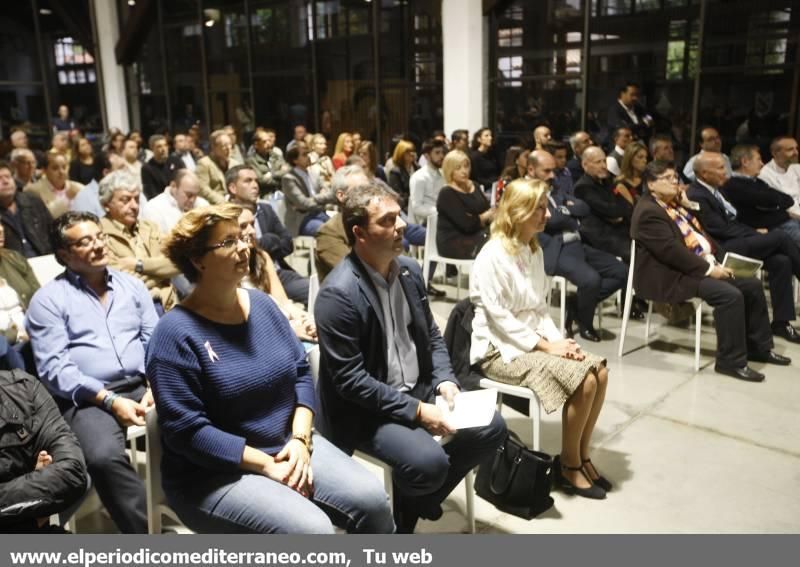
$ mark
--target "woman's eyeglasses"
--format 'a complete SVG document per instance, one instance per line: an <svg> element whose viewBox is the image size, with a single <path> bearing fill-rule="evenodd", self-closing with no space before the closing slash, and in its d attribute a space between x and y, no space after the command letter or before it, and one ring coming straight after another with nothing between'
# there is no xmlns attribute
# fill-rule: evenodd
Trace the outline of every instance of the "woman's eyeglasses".
<svg viewBox="0 0 800 567"><path fill-rule="evenodd" d="M238 243L241 242L249 247L251 241L251 237L246 235L241 235L243 236L228 238L216 244L210 245L206 247L206 250L209 251L217 249L221 249L228 250L235 248Z"/></svg>

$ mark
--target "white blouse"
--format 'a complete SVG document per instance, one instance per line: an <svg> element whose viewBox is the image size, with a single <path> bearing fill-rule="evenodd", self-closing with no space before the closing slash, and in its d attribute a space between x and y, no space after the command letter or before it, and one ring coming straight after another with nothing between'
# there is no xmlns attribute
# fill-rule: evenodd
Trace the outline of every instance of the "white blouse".
<svg viewBox="0 0 800 567"><path fill-rule="evenodd" d="M518 254L513 256L507 252L499 239L493 238L482 249L475 260L470 274L470 298L476 310L472 325L472 338L469 361L473 364L483 359L489 348L490 343L498 349L504 362L508 363L520 355L532 351L541 338L551 341L561 340L562 336L551 318L546 300L549 282L544 269L542 249L533 254L528 247L521 247Z"/></svg>

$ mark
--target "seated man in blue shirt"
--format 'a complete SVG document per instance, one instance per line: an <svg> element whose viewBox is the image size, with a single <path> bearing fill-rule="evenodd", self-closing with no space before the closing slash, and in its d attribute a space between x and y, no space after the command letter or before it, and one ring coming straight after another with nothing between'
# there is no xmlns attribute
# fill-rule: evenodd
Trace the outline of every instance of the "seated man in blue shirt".
<svg viewBox="0 0 800 567"><path fill-rule="evenodd" d="M58 262L66 266L66 271L34 295L26 315L26 327L31 338L37 370L41 379L58 404L63 416L78 438L83 449L90 475L100 497L120 531L124 533L146 533L147 527L144 485L131 466L125 452L126 428L131 425L143 425L146 408L154 403L144 376L145 349L157 320L156 310L144 284L130 275L108 268L106 237L95 214L83 212L67 212L53 223L51 238Z"/></svg>
<svg viewBox="0 0 800 567"><path fill-rule="evenodd" d="M451 404L459 390L446 347L431 313L420 268L416 261L402 256L405 225L396 193L384 185L375 183L349 189L341 216L352 251L328 275L316 301L315 311L321 352L319 391L321 406L318 422L325 435L346 453L358 449L377 458L393 467L395 524L399 533L412 533L418 518L438 519L442 513L440 504L472 468L492 455L506 436L505 424L497 412L488 426L453 431L433 400L438 393ZM440 445L432 436L455 434L450 442Z"/></svg>

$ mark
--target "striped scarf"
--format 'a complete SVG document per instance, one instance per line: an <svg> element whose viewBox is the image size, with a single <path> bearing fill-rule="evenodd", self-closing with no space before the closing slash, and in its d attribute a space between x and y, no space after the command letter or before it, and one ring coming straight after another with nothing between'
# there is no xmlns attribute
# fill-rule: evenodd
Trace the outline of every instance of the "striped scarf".
<svg viewBox="0 0 800 567"><path fill-rule="evenodd" d="M655 200L665 211L677 226L683 237L685 246L695 254L699 256L703 255L704 251L702 246L697 238L696 233L699 233L706 237L713 251L714 244L705 234L698 220L681 205L668 205L656 198Z"/></svg>

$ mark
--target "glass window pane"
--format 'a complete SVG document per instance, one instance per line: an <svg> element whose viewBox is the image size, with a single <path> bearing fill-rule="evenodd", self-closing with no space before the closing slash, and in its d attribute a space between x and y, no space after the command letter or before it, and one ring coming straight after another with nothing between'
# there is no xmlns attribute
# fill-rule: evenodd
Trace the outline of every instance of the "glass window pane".
<svg viewBox="0 0 800 567"><path fill-rule="evenodd" d="M5 2L0 13L0 27L3 31L0 37L0 80L7 81L41 81L40 68L35 37L33 13L29 2Z"/></svg>

